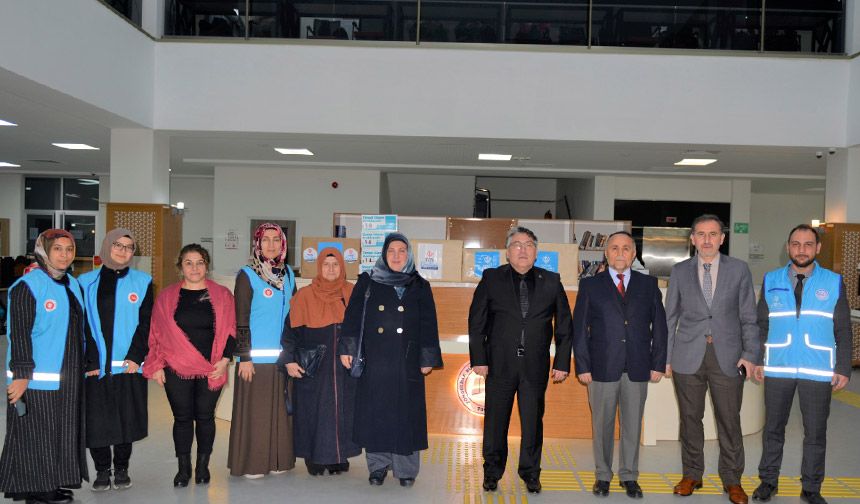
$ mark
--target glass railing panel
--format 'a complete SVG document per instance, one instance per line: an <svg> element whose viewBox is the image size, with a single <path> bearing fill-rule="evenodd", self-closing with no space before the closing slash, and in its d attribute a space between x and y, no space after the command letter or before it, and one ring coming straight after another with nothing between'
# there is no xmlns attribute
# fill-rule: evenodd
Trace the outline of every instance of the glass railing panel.
<svg viewBox="0 0 860 504"><path fill-rule="evenodd" d="M741 50L759 50L761 33L761 0L688 0L684 1L594 0L592 11L592 44L606 46Z"/></svg>
<svg viewBox="0 0 860 504"><path fill-rule="evenodd" d="M402 5L415 5L415 1L409 2L366 0L252 0L250 4L249 31L251 37L270 38L285 38L319 40L379 40L383 41L404 40L399 24Z"/></svg>
<svg viewBox="0 0 860 504"><path fill-rule="evenodd" d="M170 36L227 37L246 37L245 17L246 2L242 0L166 0L165 27L165 35Z"/></svg>
<svg viewBox="0 0 860 504"><path fill-rule="evenodd" d="M833 0L767 0L765 7L765 51L833 53L840 54L844 52L845 17L844 12L845 1Z"/></svg>
<svg viewBox="0 0 860 504"><path fill-rule="evenodd" d="M141 27L142 23L142 0L101 0L107 5L124 17L137 27Z"/></svg>

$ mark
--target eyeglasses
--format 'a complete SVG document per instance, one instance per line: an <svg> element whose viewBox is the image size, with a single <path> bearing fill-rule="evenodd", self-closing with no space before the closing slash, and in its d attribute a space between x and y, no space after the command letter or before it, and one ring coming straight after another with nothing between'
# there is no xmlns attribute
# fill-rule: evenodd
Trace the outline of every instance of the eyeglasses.
<svg viewBox="0 0 860 504"><path fill-rule="evenodd" d="M529 250L536 248L536 243L531 241L522 242L516 241L509 244L509 248L520 250L524 249Z"/></svg>
<svg viewBox="0 0 860 504"><path fill-rule="evenodd" d="M126 245L119 242L113 242L112 244L112 248L116 251L123 251L127 252L134 253L135 249L135 245L134 244Z"/></svg>

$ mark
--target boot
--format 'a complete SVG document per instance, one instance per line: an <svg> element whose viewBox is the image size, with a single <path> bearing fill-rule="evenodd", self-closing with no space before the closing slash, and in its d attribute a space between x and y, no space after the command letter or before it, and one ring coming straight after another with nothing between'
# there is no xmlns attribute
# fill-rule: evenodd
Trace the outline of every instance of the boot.
<svg viewBox="0 0 860 504"><path fill-rule="evenodd" d="M189 481L191 477L191 463L190 454L185 454L177 456L178 462L178 471L174 478L174 487L187 487Z"/></svg>
<svg viewBox="0 0 860 504"><path fill-rule="evenodd" d="M210 474L208 466L210 457L210 453L198 453L195 470L195 482L198 484L208 484L210 481Z"/></svg>

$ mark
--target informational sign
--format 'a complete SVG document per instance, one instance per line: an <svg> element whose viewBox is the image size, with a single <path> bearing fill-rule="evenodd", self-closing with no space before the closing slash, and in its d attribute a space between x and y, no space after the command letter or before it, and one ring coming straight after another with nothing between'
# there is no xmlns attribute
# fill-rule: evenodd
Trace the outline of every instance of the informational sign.
<svg viewBox="0 0 860 504"><path fill-rule="evenodd" d="M418 246L418 271L421 276L426 279L441 279L443 275L443 266L442 262L443 252L443 245L438 243L420 243Z"/></svg>
<svg viewBox="0 0 860 504"><path fill-rule="evenodd" d="M476 251L474 258L474 273L476 277L481 278L484 270L491 268L497 268L500 264L500 252L496 251Z"/></svg>
<svg viewBox="0 0 860 504"><path fill-rule="evenodd" d="M535 266L539 267L546 270L557 273L559 272L559 253L555 251L538 251L536 259Z"/></svg>
<svg viewBox="0 0 860 504"><path fill-rule="evenodd" d="M230 250L238 250L238 243L239 239L237 231L231 229L227 232L225 240L225 249Z"/></svg>
<svg viewBox="0 0 860 504"><path fill-rule="evenodd" d="M735 234L748 234L749 232L749 224L745 222L735 222L734 225L733 229Z"/></svg>
<svg viewBox="0 0 860 504"><path fill-rule="evenodd" d="M397 231L397 215L385 214L380 215L362 215L361 248L361 257L360 272L362 273L370 271L381 254L384 243L385 237L392 232Z"/></svg>

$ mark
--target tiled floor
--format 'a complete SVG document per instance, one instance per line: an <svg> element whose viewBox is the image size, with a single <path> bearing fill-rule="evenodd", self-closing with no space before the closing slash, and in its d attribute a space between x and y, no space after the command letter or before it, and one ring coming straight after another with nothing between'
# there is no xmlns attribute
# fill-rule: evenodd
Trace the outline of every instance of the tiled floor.
<svg viewBox="0 0 860 504"><path fill-rule="evenodd" d="M261 503L270 502L326 504L339 502L361 504L414 502L472 504L564 503L579 502L623 503L630 502L614 480L609 497L599 500L590 493L594 478L590 441L547 439L544 446L542 482L544 491L538 495L528 494L516 474L518 438L512 438L507 470L496 493L482 492L481 439L477 437L431 436L430 448L422 454L422 469L415 486L410 489L401 488L390 475L382 487L369 487L364 457L353 458L351 472L338 476L311 477L305 470L302 462L293 470L281 475L271 475L258 480L230 477L225 466L229 424L219 420L212 466L213 476L210 486L192 485L185 489L173 489L172 482L175 466L171 436L172 417L162 389L153 383L150 388L150 437L136 444L130 471L135 485L127 491L90 492L88 484L76 493L78 502L93 503ZM828 476L822 493L833 502L839 504L860 501L860 371L855 371L849 390L835 396L830 423L827 466ZM640 482L645 493L644 502L667 502L687 504L728 502L716 474L717 442L706 442L707 475L704 488L685 500L671 495L672 487L680 477L680 448L678 442L660 442L657 446L640 448ZM796 403L788 428L783 475L775 504L799 502L800 487L798 477L801 450L800 441L802 429ZM750 494L757 484L756 469L760 452L760 434L745 437L747 468L743 484ZM4 417L1 432L5 433Z"/></svg>

